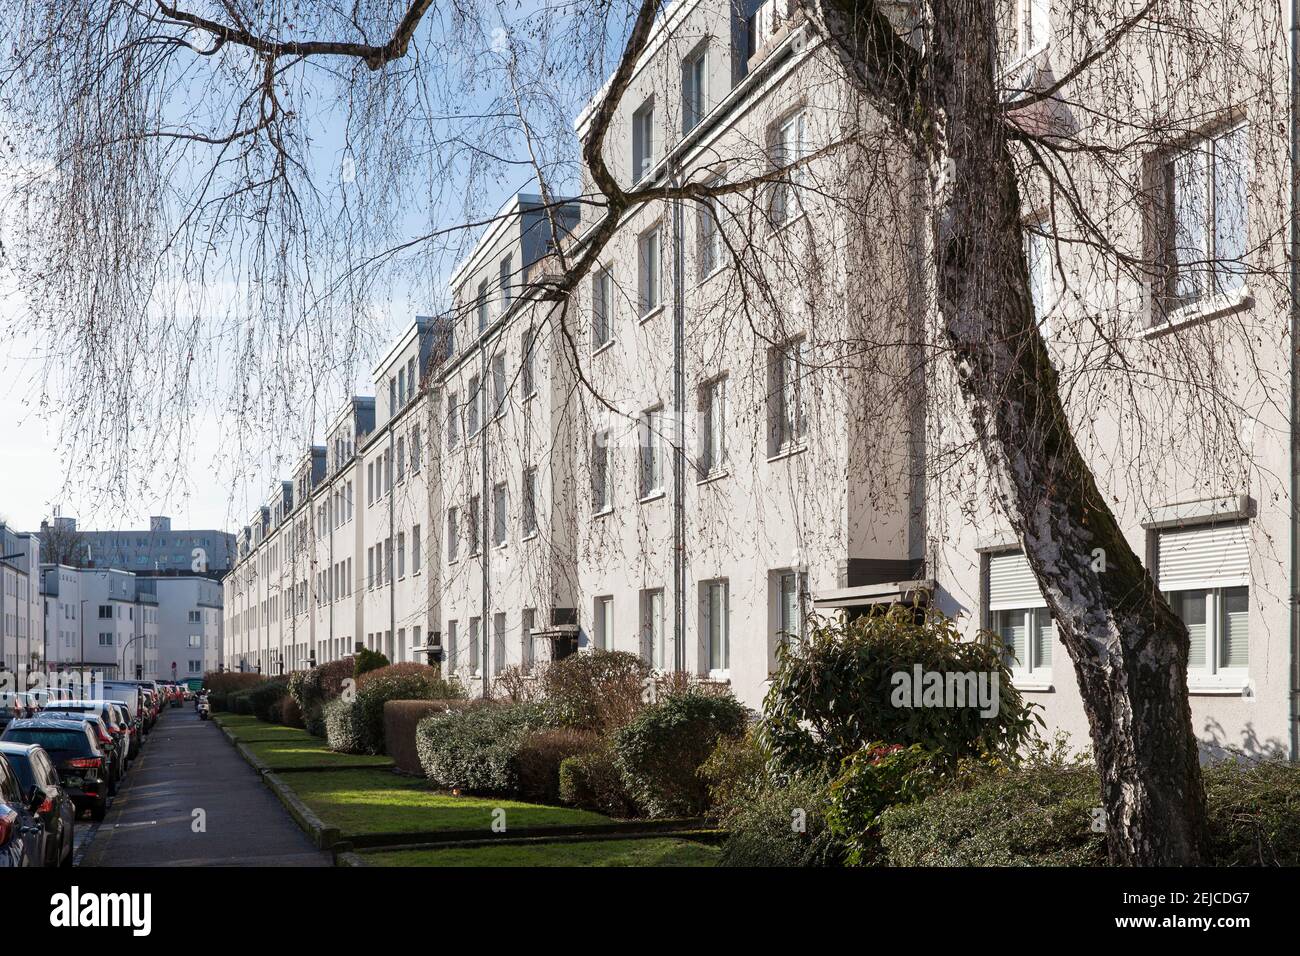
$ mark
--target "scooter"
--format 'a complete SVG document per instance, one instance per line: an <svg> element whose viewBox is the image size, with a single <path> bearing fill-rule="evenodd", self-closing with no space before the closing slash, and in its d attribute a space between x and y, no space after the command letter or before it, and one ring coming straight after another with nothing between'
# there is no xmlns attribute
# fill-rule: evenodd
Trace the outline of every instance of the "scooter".
<svg viewBox="0 0 1300 956"><path fill-rule="evenodd" d="M210 717L210 707L206 695L197 699L196 704L196 709L200 720L208 720Z"/></svg>

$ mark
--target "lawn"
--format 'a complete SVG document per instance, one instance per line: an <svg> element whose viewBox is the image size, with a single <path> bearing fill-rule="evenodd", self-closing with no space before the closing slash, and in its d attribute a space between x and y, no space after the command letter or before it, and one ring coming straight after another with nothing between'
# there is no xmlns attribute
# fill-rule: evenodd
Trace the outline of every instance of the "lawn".
<svg viewBox="0 0 1300 956"><path fill-rule="evenodd" d="M565 866L598 867L707 867L716 865L719 847L681 839L650 838L635 840L607 840L583 842L489 846L427 850L388 851L364 854L364 859L372 865L399 867L560 867Z"/></svg>
<svg viewBox="0 0 1300 956"><path fill-rule="evenodd" d="M291 769L305 767L385 767L393 765L392 759L384 755L358 755L339 753L329 750L323 741L305 735L303 739L241 741L248 750L272 770Z"/></svg>
<svg viewBox="0 0 1300 956"><path fill-rule="evenodd" d="M281 779L328 825L337 827L344 835L480 829L490 836L494 809L504 809L507 832L512 828L608 824L613 822L598 813L570 808L532 804L504 798L457 796L432 789L426 781L399 776L387 770L348 770L293 773Z"/></svg>

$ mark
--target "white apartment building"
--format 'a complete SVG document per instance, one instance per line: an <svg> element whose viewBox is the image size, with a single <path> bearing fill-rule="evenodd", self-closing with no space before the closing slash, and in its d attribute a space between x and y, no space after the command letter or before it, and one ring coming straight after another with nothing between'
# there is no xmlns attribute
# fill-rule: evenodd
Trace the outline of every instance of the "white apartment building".
<svg viewBox="0 0 1300 956"><path fill-rule="evenodd" d="M40 540L39 535L15 532L0 523L0 665L10 673L21 674L41 669L43 658L42 636L44 628L44 610L40 592Z"/></svg>
<svg viewBox="0 0 1300 956"><path fill-rule="evenodd" d="M1019 687L1042 708L1048 724L1087 742L1087 725L1069 661L977 459L947 365L922 361L917 339L930 317L912 169L880 143L830 150L844 126L874 128L796 5L771 1L733 13L726 0L679 0L667 9L605 136L607 166L623 187L754 177L799 160L787 179L712 204L652 200L630 210L579 291L560 304L541 295L557 254L578 255L602 212L587 204L515 196L451 278L452 311L437 320L418 318L374 369L377 398L350 400L316 446L238 536L236 566L225 579L226 667L277 673L371 647L402 661L438 647L448 671L482 694L502 671L597 647L641 653L653 666L728 682L747 705L760 705L780 642L799 637L809 614L863 614L897 602L929 601L956 617L967 634L991 628L1005 640ZM1285 158L1263 107L1235 106L1136 166L1155 178L1194 155L1220 194L1207 223L1204 203L1173 203L1171 230L1213 236L1229 265L1213 290L1176 278L1177 301L1112 277L1091 246L1027 239L1036 303L1061 375L1086 363L1088 343L1076 334L1100 302L1127 327L1117 346L1135 364L1161 349L1209 348L1226 371L1215 385L1249 415L1231 429L1247 452L1242 467L1221 469L1222 444L1198 429L1193 399L1147 387L1079 413L1080 442L1130 538L1192 631L1192 717L1206 748L1295 753L1296 664L1291 552L1297 535L1289 406L1268 397L1295 395L1286 351L1257 345L1285 340L1292 304L1281 286L1244 277L1286 271L1268 237L1286 234ZM1053 64L1050 4L1018 0L1008 25L1009 70ZM1199 116L1224 97L1203 78L1169 96L1167 105ZM1273 64L1242 89L1286 115ZM1118 236L1141 247L1151 226L1138 207L1112 219ZM1168 91L1137 74L1132 109L1147 110ZM578 138L589 134L595 103L576 120ZM1053 287L1058 276L1080 283L1073 296Z"/></svg>
<svg viewBox="0 0 1300 956"><path fill-rule="evenodd" d="M156 616L154 651L150 658L157 678L176 681L202 677L207 672L217 670L222 661L222 639L223 617L221 584L209 577L184 575L140 577L137 582L142 598L152 592L157 606L145 609L146 621Z"/></svg>
<svg viewBox="0 0 1300 956"><path fill-rule="evenodd" d="M136 679L162 678L158 663L160 614L157 595L153 592L150 581L126 571L72 568L64 565L46 565L41 569L45 620L45 658L49 670L95 670L109 678Z"/></svg>

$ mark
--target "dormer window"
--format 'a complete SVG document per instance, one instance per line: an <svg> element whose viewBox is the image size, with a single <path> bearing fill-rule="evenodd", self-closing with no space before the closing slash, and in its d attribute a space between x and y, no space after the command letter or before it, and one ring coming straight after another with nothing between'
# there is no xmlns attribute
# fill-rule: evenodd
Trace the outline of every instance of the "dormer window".
<svg viewBox="0 0 1300 956"><path fill-rule="evenodd" d="M654 160L654 109L653 98L650 98L634 113L632 127L632 180L637 183L649 172Z"/></svg>

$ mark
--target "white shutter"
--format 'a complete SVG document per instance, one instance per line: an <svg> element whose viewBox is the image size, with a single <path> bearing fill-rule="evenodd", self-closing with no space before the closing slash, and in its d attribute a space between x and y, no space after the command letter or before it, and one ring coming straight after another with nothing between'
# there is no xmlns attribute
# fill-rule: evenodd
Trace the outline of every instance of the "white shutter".
<svg viewBox="0 0 1300 956"><path fill-rule="evenodd" d="M1237 523L1163 532L1159 536L1157 563L1159 588L1166 592L1195 589L1249 585L1249 529L1246 523Z"/></svg>
<svg viewBox="0 0 1300 956"><path fill-rule="evenodd" d="M1022 552L994 554L989 557L989 611L1019 608L1046 607L1046 602L1040 591L1027 559Z"/></svg>

